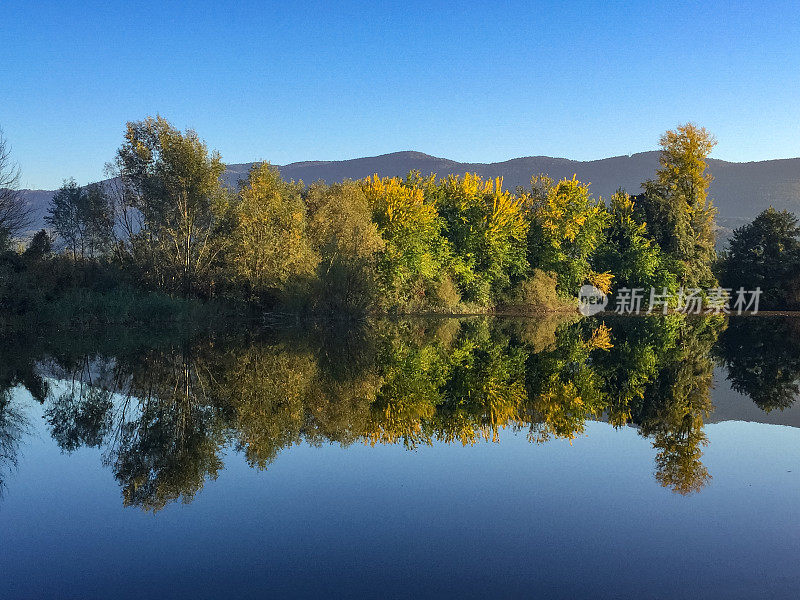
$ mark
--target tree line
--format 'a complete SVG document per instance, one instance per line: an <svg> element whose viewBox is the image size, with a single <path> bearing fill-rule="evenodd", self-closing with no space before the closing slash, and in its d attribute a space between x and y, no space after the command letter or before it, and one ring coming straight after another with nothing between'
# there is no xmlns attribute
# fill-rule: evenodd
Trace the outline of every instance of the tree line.
<svg viewBox="0 0 800 600"><path fill-rule="evenodd" d="M655 177L643 183L643 193L633 196L620 189L607 200L593 197L589 185L574 178L555 181L543 175L533 176L529 188L504 189L502 178L486 179L474 174L439 176L411 172L404 178L379 176L333 184L284 181L276 168L265 162L254 165L246 178L233 187L223 184L224 162L193 130L181 131L159 116L128 124L123 142L109 168L109 182L81 187L70 179L53 197L47 218L49 230L36 233L25 252L31 261L52 260L54 253L70 258L69 271L84 285L94 285L101 270L103 283L123 281L137 289L187 298L235 300L262 307L329 312L471 312L505 307L550 310L571 306L580 286L588 282L605 292L634 287L663 289L729 287L762 285L766 306L793 306L800 301L800 229L792 214L767 211L734 234L729 250L719 257L715 254L715 209L707 194L711 180L706 159L716 143L709 131L690 123L666 132L660 139L661 152ZM14 233L0 213L0 232Z"/></svg>

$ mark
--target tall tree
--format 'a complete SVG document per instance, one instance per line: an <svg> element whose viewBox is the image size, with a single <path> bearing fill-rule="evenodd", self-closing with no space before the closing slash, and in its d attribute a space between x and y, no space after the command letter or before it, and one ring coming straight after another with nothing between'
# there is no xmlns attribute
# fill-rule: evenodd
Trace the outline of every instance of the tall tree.
<svg viewBox="0 0 800 600"><path fill-rule="evenodd" d="M309 279L313 274L319 260L310 243L308 236L306 211L301 195L302 186L293 182L284 182L276 168L266 163L261 163L253 166L240 191L236 214L237 219L232 256L233 268L240 281L247 286L256 299L263 298L270 290L282 292L301 279Z"/></svg>
<svg viewBox="0 0 800 600"><path fill-rule="evenodd" d="M449 244L442 234L442 223L434 204L426 201L424 190L413 181L405 182L399 178L381 178L376 175L362 182L362 188L372 211L373 219L386 244L378 264L380 293L388 305L406 310L422 306L427 295L431 293L442 276L450 254Z"/></svg>
<svg viewBox="0 0 800 600"><path fill-rule="evenodd" d="M655 179L644 183L645 193L636 198L636 205L641 218L660 247L673 261L672 265L679 284L689 287L712 287L717 283L711 268L715 259L714 219L716 210L708 197L708 188L714 178L707 171L707 158L716 143L715 139L706 129L691 123L687 123L665 133L660 140L661 151Z"/></svg>
<svg viewBox="0 0 800 600"><path fill-rule="evenodd" d="M22 233L31 224L31 211L18 191L19 175L19 167L11 160L11 149L0 128L0 250L7 249L12 238Z"/></svg>
<svg viewBox="0 0 800 600"><path fill-rule="evenodd" d="M602 203L594 199L589 191L589 186L575 179L567 179L554 183L552 179L543 176L532 178L532 194L530 199L531 225L528 237L528 254L531 267L553 272L557 274L559 291L566 296L574 297L582 284L589 282L608 292L612 281L609 273L596 273L591 267L591 259L602 243L608 216Z"/></svg>
<svg viewBox="0 0 800 600"><path fill-rule="evenodd" d="M451 175L436 184L426 185L426 193L433 198L444 225L443 232L456 254L474 276L462 284L465 299L485 304L489 302L489 293L497 294L506 290L528 271L528 263L526 254L528 223L524 200L502 189L502 178L484 180L476 174L468 173L461 177ZM484 282L488 284L483 294L477 282Z"/></svg>
<svg viewBox="0 0 800 600"><path fill-rule="evenodd" d="M53 196L45 221L51 226L55 233L69 250L74 258L83 257L83 236L85 224L80 217L81 213L85 212L85 195L74 179L70 180L65 180L61 187Z"/></svg>
<svg viewBox="0 0 800 600"><path fill-rule="evenodd" d="M322 305L332 311L342 310L364 312L373 302L378 254L384 249L384 243L371 216L371 210L360 184L350 181L329 186L319 183L312 185L307 192L305 198L309 216L309 237L321 260L318 268L319 294Z"/></svg>
<svg viewBox="0 0 800 600"><path fill-rule="evenodd" d="M86 195L86 212L83 216L86 222L86 247L88 256L97 257L107 252L113 244L115 239L115 233L114 228L115 222L114 207L110 196L102 184L95 183L83 188Z"/></svg>
<svg viewBox="0 0 800 600"><path fill-rule="evenodd" d="M139 219L135 226L129 226L129 253L134 262L161 287L182 291L184 295L194 292L210 292L213 288L215 267L219 265L230 236L224 235L231 226L230 198L220 179L225 167L218 152L209 152L206 145L192 129L182 132L158 115L138 122L128 122L124 142L118 152L116 165L123 183L123 212L132 209Z"/></svg>

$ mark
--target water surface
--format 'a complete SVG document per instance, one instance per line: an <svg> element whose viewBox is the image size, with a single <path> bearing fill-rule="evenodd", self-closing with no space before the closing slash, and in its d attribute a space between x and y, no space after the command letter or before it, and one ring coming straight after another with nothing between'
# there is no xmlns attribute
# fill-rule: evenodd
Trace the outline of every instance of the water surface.
<svg viewBox="0 0 800 600"><path fill-rule="evenodd" d="M0 359L0 455L2 462L0 597L19 598L201 598L270 596L708 598L795 597L798 586L800 479L800 410L795 405L800 377L800 327L786 318L674 318L649 319L419 319L335 328L310 325L291 330L198 335L121 332L94 334L6 335Z"/></svg>

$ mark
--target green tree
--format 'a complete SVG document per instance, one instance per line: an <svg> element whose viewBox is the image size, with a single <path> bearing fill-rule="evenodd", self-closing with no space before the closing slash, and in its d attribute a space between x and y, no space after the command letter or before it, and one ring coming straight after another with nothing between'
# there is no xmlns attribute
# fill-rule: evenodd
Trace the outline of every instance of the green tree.
<svg viewBox="0 0 800 600"><path fill-rule="evenodd" d="M127 256L157 286L170 290L180 291L185 295L195 292L213 292L214 278L230 239L231 216L229 195L219 179L225 168L218 152L209 152L206 145L192 129L182 133L162 117L158 116L128 123L124 142L117 154L117 167L122 180L122 205L123 221L128 231Z"/></svg>
<svg viewBox="0 0 800 600"><path fill-rule="evenodd" d="M45 220L68 249L74 259L97 258L110 248L114 239L114 222L113 211L109 197L100 184L93 184L84 188L78 186L73 178L65 181L61 188L54 194Z"/></svg>
<svg viewBox="0 0 800 600"><path fill-rule="evenodd" d="M771 207L761 213L750 223L735 230L729 244L728 250L721 262L721 278L724 285L735 290L741 287L751 291L760 286L763 293L761 299L764 308L796 308L800 303L800 225L796 216L787 211L777 211Z"/></svg>
<svg viewBox="0 0 800 600"><path fill-rule="evenodd" d="M242 184L236 209L236 226L233 238L232 264L235 274L250 292L253 298L264 299L270 292L282 294L312 277L319 260L308 236L306 209L301 195L302 185L283 181L277 169L266 163L261 163L253 166L246 181Z"/></svg>
<svg viewBox="0 0 800 600"><path fill-rule="evenodd" d="M603 205L591 196L588 185L574 179L567 179L554 183L552 179L542 176L532 178L532 194L529 200L531 224L528 240L528 259L531 267L555 273L558 279L558 289L563 295L574 297L583 283L590 282L607 292L610 287L611 279L608 273L596 273L591 266L591 260L603 241L608 217Z"/></svg>
<svg viewBox="0 0 800 600"><path fill-rule="evenodd" d="M53 196L48 213L45 219L72 254L73 258L83 257L83 252L81 246L83 235L82 226L84 225L79 218L79 214L83 209L85 198L82 190L73 179L65 180L61 187Z"/></svg>
<svg viewBox="0 0 800 600"><path fill-rule="evenodd" d="M372 211L373 219L385 243L378 262L378 291L385 308L393 308L408 311L430 306L430 298L435 298L437 289L447 273L444 268L450 261L451 252L448 242L442 235L442 223L435 206L426 200L424 190L413 182L405 182L398 178L381 178L376 175L362 182L362 188Z"/></svg>
<svg viewBox="0 0 800 600"><path fill-rule="evenodd" d="M50 257L52 250L52 240L50 235L46 230L42 229L37 232L32 238L24 253L25 258L35 261Z"/></svg>
<svg viewBox="0 0 800 600"><path fill-rule="evenodd" d="M502 178L484 180L476 174L468 173L461 177L451 175L437 183L430 181L425 185L426 195L432 199L444 223L443 232L453 250L464 266L455 273L463 275L459 279L465 299L487 305L493 295L495 300L500 293L509 289L512 283L522 278L528 270L527 252L527 232L529 227L524 201L502 188Z"/></svg>
<svg viewBox="0 0 800 600"><path fill-rule="evenodd" d="M115 221L114 208L110 196L101 184L95 183L85 187L86 201L86 212L82 217L86 223L86 240L85 244L88 256L96 257L106 254L114 244L115 238Z"/></svg>
<svg viewBox="0 0 800 600"><path fill-rule="evenodd" d="M646 225L637 219L633 199L621 189L611 197L608 212L610 216L605 241L598 248L594 262L595 269L613 274L615 287L667 288L673 291L676 287L675 277L667 269L667 262L660 249L649 237Z"/></svg>
<svg viewBox="0 0 800 600"><path fill-rule="evenodd" d="M710 393L713 381L713 364L711 349L723 326L722 317L716 316L690 321L683 315L670 315L659 320L671 334L664 336L658 355L658 374L645 385L640 401L633 403L632 421L639 426L639 434L653 438L653 445L658 451L656 457L656 479L663 486L683 495L696 492L703 488L711 477L702 462L703 447L707 445L707 437L704 431L704 421L712 409Z"/></svg>
<svg viewBox="0 0 800 600"><path fill-rule="evenodd" d="M716 354L727 370L727 376L733 390L751 398L765 413L775 409L782 410L793 406L800 394L800 338L794 317L766 317L762 318L731 318L726 330L721 334L719 342L715 348Z"/></svg>
<svg viewBox="0 0 800 600"><path fill-rule="evenodd" d="M648 230L662 250L671 260L671 268L681 286L708 288L717 284L712 271L715 255L714 219L716 211L708 197L708 189L713 177L707 171L707 158L717 141L705 128L689 123L666 132L660 139L661 150L656 178L644 183L645 192L636 198L636 205L640 220L646 223Z"/></svg>
<svg viewBox="0 0 800 600"><path fill-rule="evenodd" d="M308 233L312 244L321 258L317 271L319 286L317 293L319 301L327 310L363 312L373 305L376 281L377 259L386 246L372 218L369 204L360 184L350 181L329 186L319 183L310 186L305 198L309 214Z"/></svg>

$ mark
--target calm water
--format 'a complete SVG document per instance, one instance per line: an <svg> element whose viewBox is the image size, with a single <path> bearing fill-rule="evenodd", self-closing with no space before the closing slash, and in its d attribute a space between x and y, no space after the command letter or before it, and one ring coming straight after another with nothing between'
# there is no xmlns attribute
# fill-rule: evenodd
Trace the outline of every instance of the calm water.
<svg viewBox="0 0 800 600"><path fill-rule="evenodd" d="M800 322L785 318L667 318L566 321L486 318L376 322L340 330L322 328L196 336L129 332L5 336L0 351L0 533L0 598L190 598L332 596L338 597L795 598L800 587L800 407Z"/></svg>

